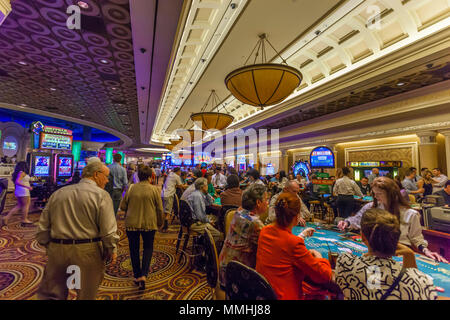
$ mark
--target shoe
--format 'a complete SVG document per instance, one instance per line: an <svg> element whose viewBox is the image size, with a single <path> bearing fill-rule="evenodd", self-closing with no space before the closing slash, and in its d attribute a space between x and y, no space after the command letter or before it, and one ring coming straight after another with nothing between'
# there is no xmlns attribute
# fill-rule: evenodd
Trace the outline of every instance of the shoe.
<svg viewBox="0 0 450 320"><path fill-rule="evenodd" d="M140 282L139 280L139 286L138 290L145 290L145 281L141 280Z"/></svg>

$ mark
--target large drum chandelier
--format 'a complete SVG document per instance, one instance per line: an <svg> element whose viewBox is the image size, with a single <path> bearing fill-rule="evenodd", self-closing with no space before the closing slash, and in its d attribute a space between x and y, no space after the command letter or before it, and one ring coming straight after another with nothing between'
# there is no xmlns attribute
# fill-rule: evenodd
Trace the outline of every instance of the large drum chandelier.
<svg viewBox="0 0 450 320"><path fill-rule="evenodd" d="M302 78L300 71L293 67L288 66L286 62L267 39L266 34L260 34L260 39L247 60L242 67L233 71L226 76L225 83L227 87L234 97L243 103L261 108L277 104L281 102L289 96L300 85ZM282 60L282 64L267 63L265 46L266 41L270 46ZM256 49L254 61L252 65L246 65L252 56ZM255 64L259 55L261 58L261 64Z"/></svg>
<svg viewBox="0 0 450 320"><path fill-rule="evenodd" d="M212 90L210 95L207 100L205 104L199 113L195 113L191 115L190 119L195 123L200 123L201 129L206 130L213 129L222 130L228 127L233 121L234 117L227 112L226 108L222 104L222 108L228 113L220 113L218 107L220 100L214 89ZM211 100L212 108L209 112L205 111L208 106ZM212 111L217 105L217 112Z"/></svg>

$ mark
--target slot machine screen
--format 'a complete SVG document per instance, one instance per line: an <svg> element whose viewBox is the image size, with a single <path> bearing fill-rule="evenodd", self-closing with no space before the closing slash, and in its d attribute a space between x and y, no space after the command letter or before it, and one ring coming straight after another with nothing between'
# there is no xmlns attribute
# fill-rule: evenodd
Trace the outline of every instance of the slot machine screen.
<svg viewBox="0 0 450 320"><path fill-rule="evenodd" d="M36 176L49 176L50 174L50 165L51 157L49 156L36 156L34 165L35 164L34 169L35 167L34 174Z"/></svg>
<svg viewBox="0 0 450 320"><path fill-rule="evenodd" d="M188 159L189 160L184 160L183 162L184 166L192 166L192 160Z"/></svg>
<svg viewBox="0 0 450 320"><path fill-rule="evenodd" d="M87 162L85 161L79 161L77 167L79 169L83 169L87 164Z"/></svg>
<svg viewBox="0 0 450 320"><path fill-rule="evenodd" d="M59 157L58 160L58 176L61 177L70 177L72 174L72 161L73 161L72 157Z"/></svg>

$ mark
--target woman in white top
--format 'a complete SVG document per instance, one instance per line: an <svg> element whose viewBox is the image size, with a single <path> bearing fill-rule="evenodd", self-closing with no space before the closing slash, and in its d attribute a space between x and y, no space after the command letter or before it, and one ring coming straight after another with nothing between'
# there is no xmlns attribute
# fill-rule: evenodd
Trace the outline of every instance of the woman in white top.
<svg viewBox="0 0 450 320"><path fill-rule="evenodd" d="M28 219L28 214L30 203L30 191L32 188L29 183L30 177L28 174L28 166L26 162L22 161L17 164L14 171L12 175L12 179L15 185L15 190L14 194L17 199L17 205L4 217L0 221L0 226L6 225L10 217L18 211L22 213L22 227L30 226L34 226L33 222Z"/></svg>
<svg viewBox="0 0 450 320"><path fill-rule="evenodd" d="M366 211L372 208L376 208L385 210L396 216L400 222L400 229L401 233L399 242L407 246L415 248L427 256L441 262L447 262L442 256L428 249L428 242L424 239L420 222L420 214L415 210L411 209L409 205L400 193L400 189L393 179L385 177L378 177L373 182L372 189L374 201L364 206L356 215L339 222L338 227L342 230L348 227L361 229L361 218Z"/></svg>
<svg viewBox="0 0 450 320"><path fill-rule="evenodd" d="M432 278L417 269L414 253L410 248L399 243L400 233L400 223L397 217L384 210L378 209L368 209L361 219L361 236L369 251L361 257L347 253L341 254L337 259L335 272L336 276L336 282L343 292L346 299L355 300L435 300L437 296ZM403 264L392 259L394 255L403 256Z"/></svg>

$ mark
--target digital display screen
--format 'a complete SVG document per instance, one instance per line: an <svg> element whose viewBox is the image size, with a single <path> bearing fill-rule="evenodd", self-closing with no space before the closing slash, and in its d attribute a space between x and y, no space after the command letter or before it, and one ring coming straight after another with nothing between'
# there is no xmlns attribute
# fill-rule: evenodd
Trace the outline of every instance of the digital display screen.
<svg viewBox="0 0 450 320"><path fill-rule="evenodd" d="M203 163L210 163L211 161L211 154L206 152L196 152L194 156L194 164Z"/></svg>
<svg viewBox="0 0 450 320"><path fill-rule="evenodd" d="M310 163L311 167L316 168L333 168L335 167L334 156L333 152L328 148L326 147L320 147L313 149L313 150L310 155Z"/></svg>
<svg viewBox="0 0 450 320"><path fill-rule="evenodd" d="M34 175L37 176L49 176L50 172L50 156L36 156L34 165L35 164L34 169L35 167Z"/></svg>
<svg viewBox="0 0 450 320"><path fill-rule="evenodd" d="M5 141L4 140L3 149L8 150L15 150L17 149L17 145L16 142L10 142Z"/></svg>
<svg viewBox="0 0 450 320"><path fill-rule="evenodd" d="M266 171L266 175L275 175L275 168L271 166L269 166L271 167L267 166Z"/></svg>
<svg viewBox="0 0 450 320"><path fill-rule="evenodd" d="M185 166L191 166L192 164L192 160L184 160L184 162L183 162Z"/></svg>
<svg viewBox="0 0 450 320"><path fill-rule="evenodd" d="M87 164L87 162L85 161L79 161L78 164L78 169L83 169Z"/></svg>
<svg viewBox="0 0 450 320"><path fill-rule="evenodd" d="M171 159L171 165L174 166L181 166L182 163L182 159L172 158Z"/></svg>
<svg viewBox="0 0 450 320"><path fill-rule="evenodd" d="M55 134L41 133L40 148L43 149L48 149L67 150L71 150L72 144L72 137L70 136L57 135Z"/></svg>
<svg viewBox="0 0 450 320"><path fill-rule="evenodd" d="M58 176L63 177L70 177L72 174L72 157L59 157L58 160Z"/></svg>
<svg viewBox="0 0 450 320"><path fill-rule="evenodd" d="M386 176L389 172L390 174L390 170L385 170L379 169L379 176ZM364 170L364 176L367 177L371 175L372 174L372 170Z"/></svg>

